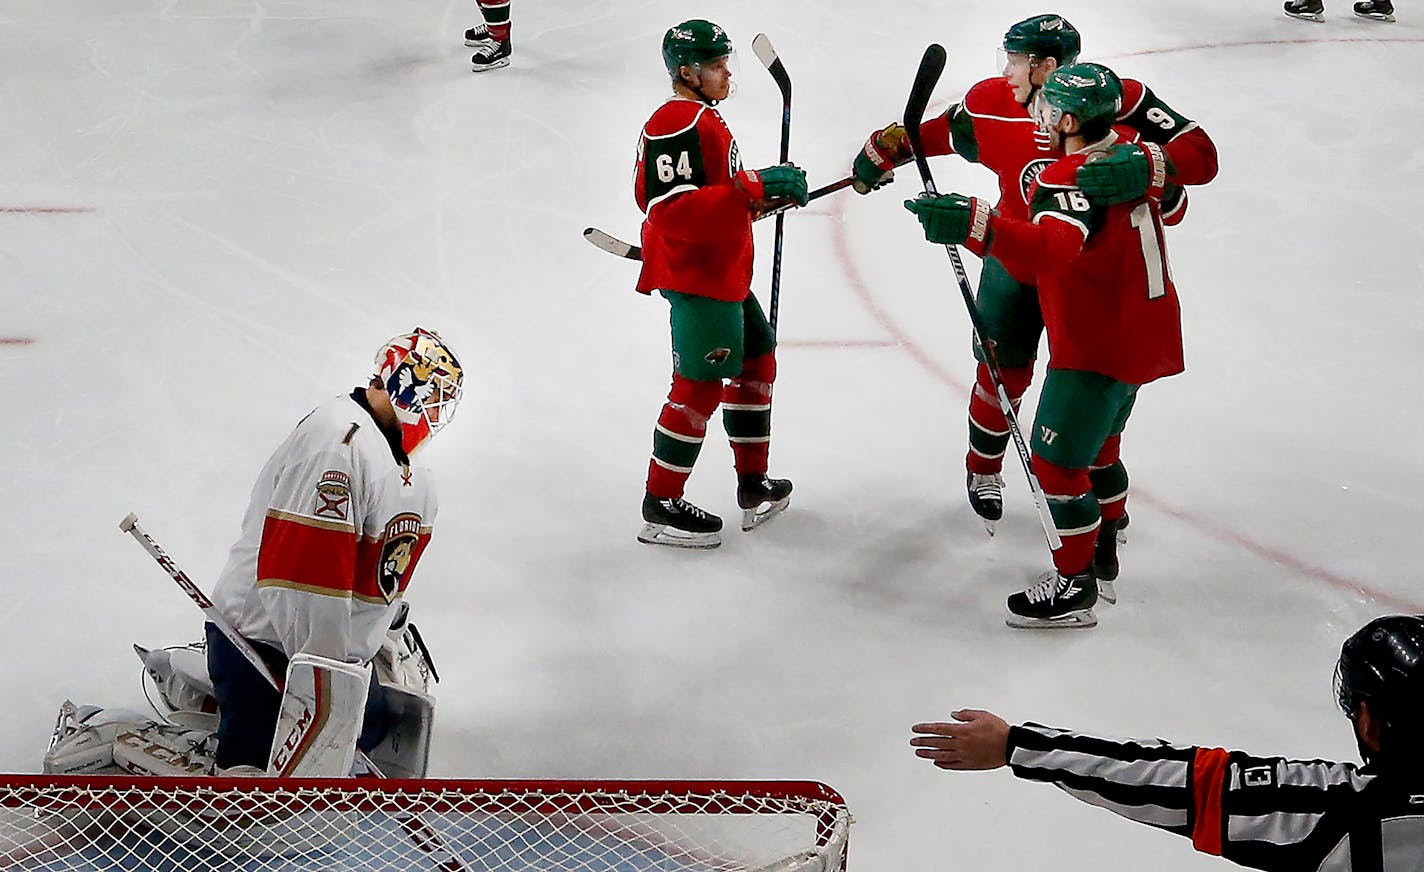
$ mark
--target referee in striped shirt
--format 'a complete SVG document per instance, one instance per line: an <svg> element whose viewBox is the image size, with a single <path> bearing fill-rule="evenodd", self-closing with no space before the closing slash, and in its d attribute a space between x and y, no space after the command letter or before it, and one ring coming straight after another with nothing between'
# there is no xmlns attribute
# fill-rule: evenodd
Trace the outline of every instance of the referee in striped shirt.
<svg viewBox="0 0 1424 872"><path fill-rule="evenodd" d="M1053 783L1077 798L1127 818L1191 838L1196 849L1248 867L1267 870L1319 870L1323 872L1424 872L1424 616L1396 615L1374 619L1345 642L1334 674L1336 695L1353 728L1365 765L1254 756L1238 751L1170 744L1165 741L1100 737L1034 724L1010 725L989 711L953 711L953 721L915 724L911 746L942 770L986 770L1008 765L1016 777Z"/></svg>

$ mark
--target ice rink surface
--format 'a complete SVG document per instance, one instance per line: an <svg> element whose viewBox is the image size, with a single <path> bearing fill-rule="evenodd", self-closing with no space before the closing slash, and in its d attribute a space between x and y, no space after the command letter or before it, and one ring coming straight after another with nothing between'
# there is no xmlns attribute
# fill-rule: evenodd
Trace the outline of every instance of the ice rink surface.
<svg viewBox="0 0 1424 872"><path fill-rule="evenodd" d="M1424 609L1417 508L1424 481L1424 259L1418 193L1424 186L1424 91L1413 72L1424 37L1424 10L1402 2L1396 25L1358 21L1336 0L1322 25L1284 19L1276 1L1065 0L1055 6L1085 33L1084 55L1144 81L1215 137L1222 170L1167 239L1185 318L1188 372L1144 390L1123 446L1135 487L1118 602L1091 632L1025 634L1003 626L1003 599L1049 565L1022 473L1010 460L1007 517L990 541L962 496L969 325L948 263L899 204L920 189L912 169L873 197L839 193L787 218L772 470L797 482L791 510L752 535L731 528L720 551L693 554L634 542L651 430L668 381L666 304L631 292L637 270L580 239L587 224L636 240L630 173L638 128L668 91L657 45L667 26L697 15L728 28L740 50L739 93L722 108L750 168L775 163L780 112L775 86L748 48L757 31L771 36L796 84L792 154L816 186L840 178L869 131L899 117L922 49L934 39L950 51L934 109L995 72L995 46L1008 23L1046 9L1026 2L589 2L514 0L514 65L473 76L460 32L476 20L471 1L11 0L0 8L0 379L10 396L0 420L0 541L6 686L0 768L35 772L59 701L142 706L132 642L163 645L199 637L199 614L116 524L130 510L204 587L223 565L256 471L310 407L361 382L381 341L418 323L441 330L467 364L466 401L426 458L438 473L442 510L409 599L442 674L432 774L464 777L819 778L844 792L856 817L850 858L856 869L1211 869L1187 844L1008 775L941 773L910 754L909 726L966 705L1062 726L1311 757L1354 758L1349 724L1331 704L1330 675L1340 641L1375 614ZM710 437L688 497L733 521L735 483L725 442ZM989 172L948 156L933 162L940 190L993 195ZM758 295L768 293L772 228L759 225Z"/></svg>

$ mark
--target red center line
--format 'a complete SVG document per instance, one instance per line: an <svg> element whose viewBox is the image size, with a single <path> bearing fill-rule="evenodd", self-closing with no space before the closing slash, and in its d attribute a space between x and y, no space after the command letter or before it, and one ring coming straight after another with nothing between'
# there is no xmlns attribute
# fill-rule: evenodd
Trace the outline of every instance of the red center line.
<svg viewBox="0 0 1424 872"><path fill-rule="evenodd" d="M63 207L57 206L53 207L41 206L0 206L0 213L33 214L73 214L90 213L97 211L92 207Z"/></svg>
<svg viewBox="0 0 1424 872"><path fill-rule="evenodd" d="M1165 501L1134 486L1132 497L1218 541L1234 545L1250 553L1341 591L1365 597L1389 608L1415 613L1424 612L1424 604L1382 591L1308 561L1287 551L1270 546ZM831 207L837 220L831 222L832 244L847 280L876 322L892 339L886 344L903 348L915 362L936 380L967 400L969 387L942 367L925 349L921 348L877 302L875 294L858 269L850 249L844 214L846 198L837 198ZM1324 43L1424 43L1424 38L1406 37L1394 39L1340 38L1256 41L1199 45L1128 53L1114 56L1120 58L1271 45Z"/></svg>

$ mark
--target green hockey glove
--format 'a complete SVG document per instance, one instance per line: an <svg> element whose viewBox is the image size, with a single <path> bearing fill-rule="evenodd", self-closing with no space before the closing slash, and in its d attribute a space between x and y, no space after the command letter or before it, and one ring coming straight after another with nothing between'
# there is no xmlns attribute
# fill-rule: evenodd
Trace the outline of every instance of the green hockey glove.
<svg viewBox="0 0 1424 872"><path fill-rule="evenodd" d="M1077 170L1076 179L1078 185L1089 200L1098 205L1105 206L1129 202L1146 196L1150 184L1153 169L1148 155L1143 148L1135 144L1115 145L1096 159L1091 159Z"/></svg>
<svg viewBox="0 0 1424 872"><path fill-rule="evenodd" d="M923 195L917 199L904 201L905 208L917 216L929 242L951 245L964 245L976 254L982 255L987 246L991 211L988 205L979 199L951 193L944 195Z"/></svg>
<svg viewBox="0 0 1424 872"><path fill-rule="evenodd" d="M737 174L737 182L752 201L765 201L788 200L799 206L804 206L809 201L807 181L805 172L793 164L789 163L770 167L757 171L742 171Z"/></svg>

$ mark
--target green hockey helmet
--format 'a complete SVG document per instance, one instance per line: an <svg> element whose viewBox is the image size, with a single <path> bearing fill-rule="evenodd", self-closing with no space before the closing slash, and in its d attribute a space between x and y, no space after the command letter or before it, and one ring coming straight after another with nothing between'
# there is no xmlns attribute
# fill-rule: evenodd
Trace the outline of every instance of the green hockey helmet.
<svg viewBox="0 0 1424 872"><path fill-rule="evenodd" d="M730 38L720 26L707 20L690 19L667 30L662 42L662 53L666 68L673 75L682 66L709 62L733 53L733 46Z"/></svg>
<svg viewBox="0 0 1424 872"><path fill-rule="evenodd" d="M1081 49L1080 33L1063 17L1049 13L1029 18L1012 25L1004 35L1003 48L1005 52L1043 58L1052 57L1062 66L1070 65L1075 61Z"/></svg>
<svg viewBox="0 0 1424 872"><path fill-rule="evenodd" d="M1042 87L1039 96L1042 113L1039 120L1047 126L1055 126L1064 115L1071 114L1076 118L1080 128L1102 120L1111 123L1121 109L1123 94L1121 81L1113 71L1103 65L1094 63L1080 63L1063 67L1055 71Z"/></svg>

